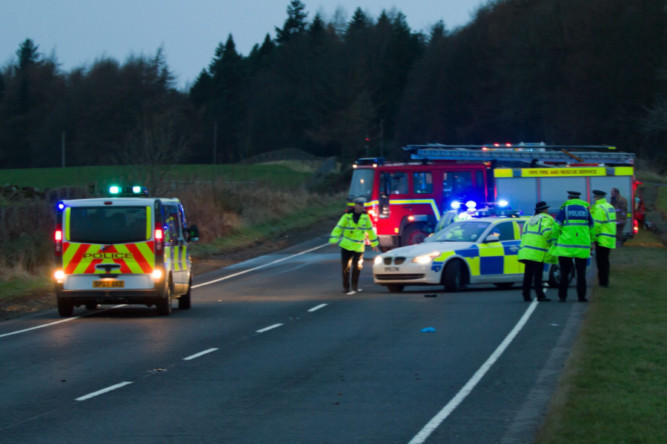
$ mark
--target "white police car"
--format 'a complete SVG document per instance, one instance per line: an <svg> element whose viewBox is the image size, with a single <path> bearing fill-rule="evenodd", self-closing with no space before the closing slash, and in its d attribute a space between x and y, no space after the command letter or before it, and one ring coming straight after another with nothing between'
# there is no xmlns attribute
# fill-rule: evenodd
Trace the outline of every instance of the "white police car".
<svg viewBox="0 0 667 444"><path fill-rule="evenodd" d="M483 217L454 222L426 239L423 243L394 249L379 255L375 258L373 266L373 277L376 284L385 286L392 292L401 292L406 285L444 285L446 291L457 291L467 284L494 284L501 288L507 288L523 280L524 265L517 260L523 225L530 217ZM549 281L558 282L557 267L548 267L553 269L547 270Z"/></svg>

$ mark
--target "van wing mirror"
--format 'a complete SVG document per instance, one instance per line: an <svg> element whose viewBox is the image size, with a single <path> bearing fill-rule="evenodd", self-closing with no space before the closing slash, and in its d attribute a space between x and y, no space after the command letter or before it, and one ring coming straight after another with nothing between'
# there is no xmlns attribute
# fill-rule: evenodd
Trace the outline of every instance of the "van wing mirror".
<svg viewBox="0 0 667 444"><path fill-rule="evenodd" d="M193 225L189 226L187 231L188 237L187 241L192 242L197 242L199 239L199 230L197 225Z"/></svg>

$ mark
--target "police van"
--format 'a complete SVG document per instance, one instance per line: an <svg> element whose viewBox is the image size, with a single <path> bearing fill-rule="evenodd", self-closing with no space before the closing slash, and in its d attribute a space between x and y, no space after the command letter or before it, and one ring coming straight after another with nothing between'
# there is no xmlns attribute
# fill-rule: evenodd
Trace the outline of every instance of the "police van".
<svg viewBox="0 0 667 444"><path fill-rule="evenodd" d="M199 232L196 225L188 226L183 207L177 198L150 198L143 187L111 187L108 191L115 197L63 200L57 203L54 253L56 266L54 282L59 314L63 317L72 316L75 307L84 306L88 309L95 309L100 304L140 304L157 307L158 315L170 315L173 299L178 299L179 309L189 309L191 305L192 265L187 243L199 240Z"/></svg>

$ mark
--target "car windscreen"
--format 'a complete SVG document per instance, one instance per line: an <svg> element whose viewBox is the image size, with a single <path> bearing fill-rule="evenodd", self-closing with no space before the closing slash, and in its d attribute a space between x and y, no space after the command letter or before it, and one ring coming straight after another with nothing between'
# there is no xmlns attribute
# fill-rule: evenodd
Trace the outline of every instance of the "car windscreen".
<svg viewBox="0 0 667 444"><path fill-rule="evenodd" d="M477 221L461 221L451 224L442 230L427 238L427 242L474 242L478 240L490 224L489 222Z"/></svg>
<svg viewBox="0 0 667 444"><path fill-rule="evenodd" d="M348 199L351 200L358 197L363 197L370 201L372 193L374 175L375 171L371 169L355 169L353 174L348 195Z"/></svg>
<svg viewBox="0 0 667 444"><path fill-rule="evenodd" d="M74 207L70 208L68 241L83 243L96 243L109 244L147 241L151 234L147 227L147 207L136 206L124 207L113 207Z"/></svg>

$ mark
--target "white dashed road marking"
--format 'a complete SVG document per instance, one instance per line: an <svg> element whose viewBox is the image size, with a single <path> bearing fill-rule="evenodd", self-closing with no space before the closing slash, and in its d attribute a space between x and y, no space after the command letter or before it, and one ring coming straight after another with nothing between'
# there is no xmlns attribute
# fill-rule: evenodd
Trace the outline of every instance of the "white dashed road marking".
<svg viewBox="0 0 667 444"><path fill-rule="evenodd" d="M195 354L194 354L183 359L185 361L187 361L192 360L207 354L214 352L218 350L218 348L211 348Z"/></svg>
<svg viewBox="0 0 667 444"><path fill-rule="evenodd" d="M83 396L75 399L78 401L84 401L92 398L126 386L133 383L132 382L126 381L103 389Z"/></svg>

